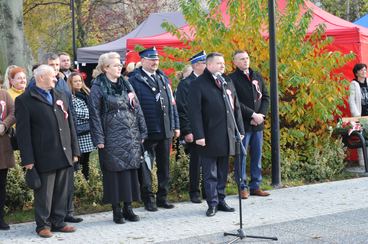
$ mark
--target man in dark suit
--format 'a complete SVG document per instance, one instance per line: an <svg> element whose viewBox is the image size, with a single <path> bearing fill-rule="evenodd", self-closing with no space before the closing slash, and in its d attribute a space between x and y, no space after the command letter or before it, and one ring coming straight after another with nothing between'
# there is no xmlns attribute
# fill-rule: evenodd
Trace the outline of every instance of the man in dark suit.
<svg viewBox="0 0 368 244"><path fill-rule="evenodd" d="M189 91L189 117L193 135L196 144L199 145L198 150L200 155L204 180L207 204L208 204L207 216L214 216L217 211L233 212L234 208L229 207L225 201L225 190L228 172L228 167L229 155L235 155L235 125L230 112L234 111L235 122L239 129L241 136L244 132L241 113L236 94L235 89L228 79L226 83L219 80L218 76L223 74L225 69L225 63L223 55L219 53L211 53L207 55L206 62L207 67L204 71L204 73L191 83ZM228 98L230 101L230 105L224 100Z"/></svg>
<svg viewBox="0 0 368 244"><path fill-rule="evenodd" d="M17 123L17 135L22 163L26 169L31 169L35 167L39 174L41 181L41 188L34 191L34 202L36 226L37 233L42 237L50 237L54 234L50 231L69 232L73 232L77 229L64 223L66 212L67 199L69 186L71 182L69 178L73 169L73 163L77 161L80 154L77 138L75 131L73 120L67 98L64 93L60 93L54 89L56 80L55 76L55 72L49 65L41 65L34 71L35 79L35 85L18 97L15 102L15 112Z"/></svg>
<svg viewBox="0 0 368 244"><path fill-rule="evenodd" d="M136 93L141 105L146 123L148 132L148 138L144 141L145 157L146 161L140 169L140 179L142 198L146 210L151 211L157 211L157 206L167 209L171 209L175 206L168 202L167 198L169 185L170 148L173 135L177 138L180 134L179 119L176 107L167 76L159 69L159 59L157 50L153 47L144 50L139 53L141 59L142 67L135 69L129 79ZM156 196L156 205L155 202L155 197L152 191L152 180L151 173L152 165L154 160L156 160L157 169L158 189Z"/></svg>
<svg viewBox="0 0 368 244"><path fill-rule="evenodd" d="M179 115L181 136L187 145L187 149L190 155L189 170L189 194L190 198L193 203L201 203L199 186L200 182L200 158L198 153L196 149L196 145L193 140L193 135L188 115L188 103L189 89L191 82L195 80L198 76L202 75L204 70L206 67L206 53L202 51L190 58L191 65L193 69L192 73L185 79L181 80L177 88L176 95L176 102Z"/></svg>
<svg viewBox="0 0 368 244"><path fill-rule="evenodd" d="M233 61L237 69L233 73L229 75L234 83L239 99L244 123L245 133L243 144L246 149L249 149L251 158L250 163L250 167L251 179L249 185L250 195L263 196L268 196L269 193L261 190L260 186L262 178L261 169L262 149L263 139L264 119L268 111L270 100L268 92L262 76L257 72L249 68L250 62L248 53L244 51L236 51L233 56ZM243 180L240 184L241 190L241 197L246 200L249 196L246 174L246 155L242 155L241 158L242 166L240 169L235 164L235 177L238 184L241 175Z"/></svg>

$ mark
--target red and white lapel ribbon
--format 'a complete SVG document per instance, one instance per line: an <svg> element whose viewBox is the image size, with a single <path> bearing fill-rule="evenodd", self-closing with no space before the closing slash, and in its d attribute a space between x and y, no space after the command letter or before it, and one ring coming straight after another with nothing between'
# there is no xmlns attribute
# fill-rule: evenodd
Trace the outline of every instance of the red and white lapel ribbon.
<svg viewBox="0 0 368 244"><path fill-rule="evenodd" d="M349 129L348 133L349 137L353 131L362 131L363 129L361 125L360 124L360 123L351 122L352 127L353 128Z"/></svg>
<svg viewBox="0 0 368 244"><path fill-rule="evenodd" d="M0 119L3 120L5 119L5 114L6 102L2 100L0 100L1 110L1 112Z"/></svg>
<svg viewBox="0 0 368 244"><path fill-rule="evenodd" d="M230 89L226 89L226 92L229 98L230 104L232 109L234 110L234 100L232 96L232 93Z"/></svg>
<svg viewBox="0 0 368 244"><path fill-rule="evenodd" d="M56 103L59 107L60 106L64 114L65 119L69 118L68 117L68 113L64 108L63 101L61 100L57 100Z"/></svg>
<svg viewBox="0 0 368 244"><path fill-rule="evenodd" d="M254 85L258 95L257 98L257 100L260 100L262 97L262 93L261 93L258 80L253 80L252 83Z"/></svg>

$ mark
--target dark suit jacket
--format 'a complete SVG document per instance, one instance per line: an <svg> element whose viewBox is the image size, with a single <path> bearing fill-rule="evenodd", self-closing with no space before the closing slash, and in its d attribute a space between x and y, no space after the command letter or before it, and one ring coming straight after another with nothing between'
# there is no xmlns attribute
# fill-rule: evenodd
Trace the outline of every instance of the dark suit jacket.
<svg viewBox="0 0 368 244"><path fill-rule="evenodd" d="M53 105L50 105L37 91L34 86L32 87L16 98L15 103L15 112L17 124L17 138L21 156L22 164L25 165L33 163L38 171L42 173L67 167L73 165L73 156L80 156L79 147L73 121L72 114L69 108L69 104L65 94L52 89L53 97ZM64 110L68 112L68 118L66 118L61 106L56 104L59 100L63 102Z"/></svg>
<svg viewBox="0 0 368 244"><path fill-rule="evenodd" d="M264 129L264 123L257 126L253 126L250 124L252 113L260 113L266 116L269 108L270 99L267 88L263 79L261 75L249 68L250 74L250 80L242 71L237 68L234 72L229 75L233 83L234 83L239 100L241 108L244 124L244 128L246 132L256 131L260 131ZM255 87L252 83L253 80L257 80L262 94L262 98L258 100L257 97L257 92Z"/></svg>
<svg viewBox="0 0 368 244"><path fill-rule="evenodd" d="M195 80L198 77L192 72L188 77L180 81L180 82L177 88L176 95L176 101L178 113L179 114L180 124L181 135L184 136L193 132L192 131L190 124L188 113L188 101L189 89L191 82Z"/></svg>
<svg viewBox="0 0 368 244"><path fill-rule="evenodd" d="M215 81L211 73L206 68L204 73L190 84L188 102L189 100L189 118L195 140L205 138L206 142L206 146L203 147L199 146L199 154L210 157L218 157L231 155L235 155L235 125L230 113L230 109L225 102L222 90L216 86ZM242 135L244 135L244 131L242 118L237 96L232 83L227 79L228 82L225 86L226 90L230 93L235 104L234 115L235 115L236 123Z"/></svg>

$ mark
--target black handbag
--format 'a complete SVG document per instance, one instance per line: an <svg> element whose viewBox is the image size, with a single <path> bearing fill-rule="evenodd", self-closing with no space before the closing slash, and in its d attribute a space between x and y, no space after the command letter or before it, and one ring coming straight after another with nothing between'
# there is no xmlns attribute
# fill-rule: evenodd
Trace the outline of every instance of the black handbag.
<svg viewBox="0 0 368 244"><path fill-rule="evenodd" d="M16 151L14 150L19 150L18 143L17 144L16 129L13 127L11 127L8 131L7 133L10 139L11 145L13 150Z"/></svg>
<svg viewBox="0 0 368 244"><path fill-rule="evenodd" d="M28 169L26 170L25 181L28 187L34 190L36 190L40 188L41 186L41 181L38 173L35 167L32 167L32 169Z"/></svg>
<svg viewBox="0 0 368 244"><path fill-rule="evenodd" d="M90 131L90 125L88 121L86 122L85 122L81 124L77 124L76 127L76 131L77 135L84 135L89 133Z"/></svg>

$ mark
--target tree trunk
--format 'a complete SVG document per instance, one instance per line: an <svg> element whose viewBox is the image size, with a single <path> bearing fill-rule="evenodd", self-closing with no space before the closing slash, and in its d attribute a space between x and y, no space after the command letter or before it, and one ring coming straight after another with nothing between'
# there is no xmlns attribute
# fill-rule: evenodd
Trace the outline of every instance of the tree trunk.
<svg viewBox="0 0 368 244"><path fill-rule="evenodd" d="M87 45L87 37L85 29L83 24L82 17L83 19L82 10L82 0L75 0L75 7L76 5L75 14L76 18L77 34L77 38L76 38L79 42L79 46L82 47L86 47Z"/></svg>
<svg viewBox="0 0 368 244"><path fill-rule="evenodd" d="M0 73L4 73L7 66L13 64L27 68L29 71L32 59L31 52L27 44L24 36L23 27L23 0L0 0L0 10L2 14L0 16L0 30L1 28L0 37Z"/></svg>

